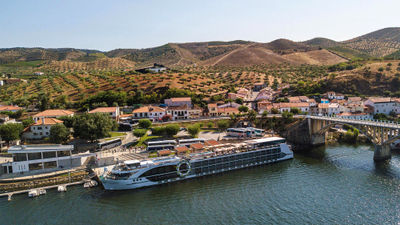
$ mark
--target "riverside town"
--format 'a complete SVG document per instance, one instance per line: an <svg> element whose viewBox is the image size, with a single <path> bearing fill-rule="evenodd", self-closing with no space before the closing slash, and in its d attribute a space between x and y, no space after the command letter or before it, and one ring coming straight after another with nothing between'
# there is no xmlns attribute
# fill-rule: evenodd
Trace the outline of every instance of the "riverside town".
<svg viewBox="0 0 400 225"><path fill-rule="evenodd" d="M249 2L213 1L195 2L129 2L91 1L78 3L39 0L38 3L4 2L5 12L0 15L3 33L0 37L0 137L0 224L367 224L400 224L400 29L394 21L399 21L399 1L389 0L382 4L364 1L362 9L352 2L277 2L253 0Z"/></svg>

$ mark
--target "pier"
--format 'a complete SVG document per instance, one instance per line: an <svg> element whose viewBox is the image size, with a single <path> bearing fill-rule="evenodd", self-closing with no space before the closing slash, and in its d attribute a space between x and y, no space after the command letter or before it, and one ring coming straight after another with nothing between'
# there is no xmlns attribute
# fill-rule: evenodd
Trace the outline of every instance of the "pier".
<svg viewBox="0 0 400 225"><path fill-rule="evenodd" d="M85 180L81 180L81 181L74 182L63 184L54 185L42 187L40 187L40 189L45 189L46 190L56 188L58 188L58 186L67 186L65 187L76 185L82 184L86 182ZM1 197L8 197L9 200L11 200L12 196L17 194L21 194L28 193L30 190L35 189L39 189L39 188L31 188L33 189L28 189L24 190L14 191L5 193L1 193L0 196Z"/></svg>

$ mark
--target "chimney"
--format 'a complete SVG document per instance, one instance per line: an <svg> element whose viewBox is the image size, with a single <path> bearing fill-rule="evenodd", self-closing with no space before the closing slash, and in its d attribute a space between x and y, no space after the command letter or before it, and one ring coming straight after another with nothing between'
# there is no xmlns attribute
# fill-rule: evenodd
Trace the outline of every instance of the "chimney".
<svg viewBox="0 0 400 225"><path fill-rule="evenodd" d="M42 123L43 126L45 123L45 117L43 117L45 116L41 117Z"/></svg>

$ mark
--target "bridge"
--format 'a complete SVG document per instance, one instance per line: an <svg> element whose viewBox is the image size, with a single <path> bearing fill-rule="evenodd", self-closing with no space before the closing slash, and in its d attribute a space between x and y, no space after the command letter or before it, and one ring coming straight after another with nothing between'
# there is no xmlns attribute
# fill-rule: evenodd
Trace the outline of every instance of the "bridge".
<svg viewBox="0 0 400 225"><path fill-rule="evenodd" d="M289 140L301 144L317 145L325 143L326 134L329 129L337 125L349 125L355 127L373 143L375 147L374 160L377 161L385 160L391 158L390 144L400 138L400 124L392 122L387 122L375 120L359 120L340 118L336 117L308 115L304 117L303 122L299 124L286 134ZM293 138L289 137L293 135Z"/></svg>

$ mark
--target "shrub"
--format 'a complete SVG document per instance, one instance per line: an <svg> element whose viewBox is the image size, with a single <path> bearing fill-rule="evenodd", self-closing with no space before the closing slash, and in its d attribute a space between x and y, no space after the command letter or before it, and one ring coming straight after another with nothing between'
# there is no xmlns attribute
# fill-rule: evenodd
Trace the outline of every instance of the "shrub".
<svg viewBox="0 0 400 225"><path fill-rule="evenodd" d="M175 124L170 124L165 127L165 131L168 136L172 136L176 135L179 131L180 128L179 125Z"/></svg>
<svg viewBox="0 0 400 225"><path fill-rule="evenodd" d="M199 134L200 130L200 124L195 124L187 127L188 131L188 132L192 137L196 137Z"/></svg>
<svg viewBox="0 0 400 225"><path fill-rule="evenodd" d="M146 129L135 129L133 132L133 133L135 136L140 138L141 137L145 135L147 131Z"/></svg>
<svg viewBox="0 0 400 225"><path fill-rule="evenodd" d="M211 122L208 122L207 125L208 128L211 128L215 125Z"/></svg>
<svg viewBox="0 0 400 225"><path fill-rule="evenodd" d="M146 129L151 128L149 127L153 124L152 123L149 119L143 119L139 120L139 126L142 128Z"/></svg>
<svg viewBox="0 0 400 225"><path fill-rule="evenodd" d="M217 122L217 126L220 131L226 130L229 126L229 121L225 120L220 120Z"/></svg>
<svg viewBox="0 0 400 225"><path fill-rule="evenodd" d="M160 127L156 127L152 128L152 134L155 135L162 136L166 134L166 127L164 126L158 126Z"/></svg>

